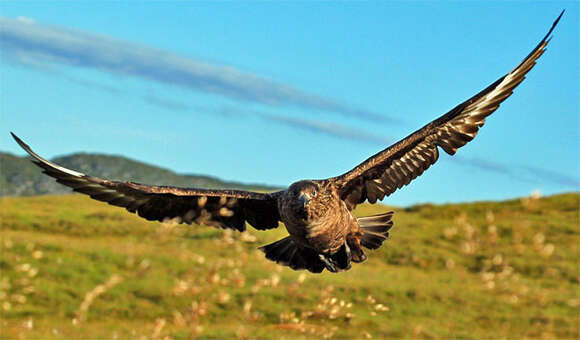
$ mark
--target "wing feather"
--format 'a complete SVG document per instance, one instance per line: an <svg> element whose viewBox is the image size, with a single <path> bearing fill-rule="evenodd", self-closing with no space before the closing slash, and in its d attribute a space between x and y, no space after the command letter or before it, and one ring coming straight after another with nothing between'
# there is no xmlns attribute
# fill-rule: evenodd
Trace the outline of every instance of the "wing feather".
<svg viewBox="0 0 580 340"><path fill-rule="evenodd" d="M522 62L517 67L471 98L457 106L447 113L393 145L371 157L350 171L340 176L332 178L338 187L341 195L351 210L358 204L367 200L372 204L411 182L438 160L438 147L451 155L455 154L459 148L475 138L479 130L485 123L485 119L495 111L504 100L512 94L515 87L520 84L542 54L550 40L550 35L565 11L561 12L546 35Z"/></svg>
<svg viewBox="0 0 580 340"><path fill-rule="evenodd" d="M236 190L216 190L189 188L182 188L167 186L153 186L130 182L124 182L112 181L86 175L82 173L62 167L43 158L38 155L16 135L12 134L17 143L28 153L33 157L33 163L42 168L44 173L54 178L60 183L72 188L74 191L88 195L92 198L116 206L121 207L148 220L163 221L172 220L188 224L195 223L209 225L217 227L244 230L246 221L256 228L262 230L276 228L280 219L277 204L277 193L268 194Z"/></svg>

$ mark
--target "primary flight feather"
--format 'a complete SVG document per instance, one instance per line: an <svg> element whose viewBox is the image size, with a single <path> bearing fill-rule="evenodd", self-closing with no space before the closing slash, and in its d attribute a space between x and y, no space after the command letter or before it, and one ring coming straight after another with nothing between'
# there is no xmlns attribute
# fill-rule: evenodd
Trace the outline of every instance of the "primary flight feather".
<svg viewBox="0 0 580 340"><path fill-rule="evenodd" d="M511 71L477 94L405 138L373 156L343 175L323 180L305 180L294 183L285 190L272 193L260 193L236 190L216 190L147 185L130 182L113 181L90 176L60 166L40 157L16 135L12 134L17 143L33 157L33 162L43 169L44 173L76 191L85 194L97 200L121 207L146 219L160 221L172 220L189 224L195 223L244 231L247 223L259 230L275 229L282 221L290 235L285 238L261 248L269 259L297 270L304 269L317 273L326 269L332 272L347 270L351 267L351 262L362 262L367 258L363 248L378 249L388 237L392 222L393 212L367 217L357 218L351 213L357 204L365 202L375 203L412 181L438 160L439 148L451 155L476 136L479 129L484 125L486 117L493 113L523 79L543 53L550 40L550 35L562 16L563 10L546 35L525 59Z"/></svg>

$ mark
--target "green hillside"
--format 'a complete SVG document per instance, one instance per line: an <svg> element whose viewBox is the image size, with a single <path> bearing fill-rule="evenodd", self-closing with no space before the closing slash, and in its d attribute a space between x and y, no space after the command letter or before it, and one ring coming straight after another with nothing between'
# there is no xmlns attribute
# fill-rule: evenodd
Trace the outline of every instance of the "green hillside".
<svg viewBox="0 0 580 340"><path fill-rule="evenodd" d="M78 195L46 196L26 198L4 198L0 200L1 223L0 298L2 338L105 338L114 339L263 338L450 338L579 338L580 278L580 193L549 197L452 205L424 205L395 209L395 226L390 240L380 250L370 252L368 261L340 274L295 272L265 260L257 247L285 235L283 228L268 232L235 233L198 226L188 227L148 222L124 211ZM356 213L366 215L390 209L380 205L363 205Z"/></svg>
<svg viewBox="0 0 580 340"><path fill-rule="evenodd" d="M128 159L124 157L107 155L80 153L56 158L52 160L59 165L94 176L115 180L128 181L158 185L170 185L186 187L242 189L251 190L265 190L274 188L264 185L256 185L222 181L213 177L198 175L181 175L165 169ZM57 183L53 179L42 174L40 169L31 162L28 157L19 157L6 153L0 152L0 196L24 196L67 193L71 190Z"/></svg>

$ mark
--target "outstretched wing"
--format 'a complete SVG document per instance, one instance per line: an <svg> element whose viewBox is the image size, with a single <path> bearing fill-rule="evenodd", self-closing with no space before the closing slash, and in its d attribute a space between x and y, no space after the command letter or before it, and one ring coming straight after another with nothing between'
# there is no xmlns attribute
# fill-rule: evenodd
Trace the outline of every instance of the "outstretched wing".
<svg viewBox="0 0 580 340"><path fill-rule="evenodd" d="M447 113L393 145L371 157L344 175L332 178L339 188L340 194L351 209L366 200L373 203L384 198L422 174L427 169L438 160L438 147L442 148L446 153L453 155L457 150L475 137L478 131L485 123L485 118L493 113L506 98L510 96L517 85L524 80L525 76L535 64L537 59L542 55L550 39L550 35L565 11L561 12L546 35L532 51L517 67L471 98L457 106Z"/></svg>
<svg viewBox="0 0 580 340"><path fill-rule="evenodd" d="M75 191L89 195L91 198L124 208L148 220L166 221L171 220L188 224L195 223L234 229L241 231L245 230L245 221L249 222L256 229L265 230L277 227L280 218L277 206L277 193L267 194L235 190L225 190L189 189L166 186L152 186L129 182L112 181L86 175L60 166L40 157L35 153L21 140L16 135L12 134L17 143L34 158L33 163L42 168L44 173L54 178L60 183L70 187Z"/></svg>

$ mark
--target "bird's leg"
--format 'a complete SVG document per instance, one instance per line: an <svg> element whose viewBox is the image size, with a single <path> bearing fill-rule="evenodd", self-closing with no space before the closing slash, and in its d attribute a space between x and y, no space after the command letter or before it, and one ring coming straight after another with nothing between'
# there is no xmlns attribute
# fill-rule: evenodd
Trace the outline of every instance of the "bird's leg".
<svg viewBox="0 0 580 340"><path fill-rule="evenodd" d="M360 243L360 236L359 236L355 234L351 234L347 236L347 245L350 246L350 251L352 254L351 258L353 262L357 263L364 262L367 258L366 254L364 252Z"/></svg>
<svg viewBox="0 0 580 340"><path fill-rule="evenodd" d="M319 254L320 259L325 265L328 270L332 272L337 272L345 270L349 270L351 267L351 251L349 246L345 243L341 247L338 252L331 255L323 254Z"/></svg>
<svg viewBox="0 0 580 340"><path fill-rule="evenodd" d="M338 271L335 265L332 260L325 255L323 254L319 254L319 257L320 259L324 264L327 270L334 273L338 272Z"/></svg>
<svg viewBox="0 0 580 340"><path fill-rule="evenodd" d="M347 245L346 241L344 245L347 258L351 259L351 250L348 244Z"/></svg>
<svg viewBox="0 0 580 340"><path fill-rule="evenodd" d="M345 254L346 258L345 257L346 262L344 267L343 269L347 270L351 268L351 258L352 260L351 250L348 244L345 241L344 246L345 250Z"/></svg>

